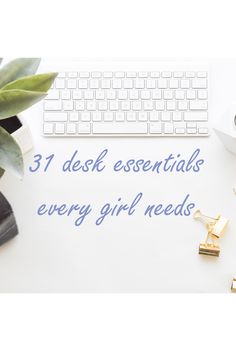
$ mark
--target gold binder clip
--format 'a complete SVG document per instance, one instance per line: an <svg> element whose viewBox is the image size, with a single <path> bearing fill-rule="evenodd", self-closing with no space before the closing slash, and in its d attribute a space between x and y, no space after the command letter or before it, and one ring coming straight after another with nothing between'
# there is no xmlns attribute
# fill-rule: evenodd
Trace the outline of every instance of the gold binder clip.
<svg viewBox="0 0 236 351"><path fill-rule="evenodd" d="M207 238L205 242L200 244L199 247L199 254L207 255L210 256L214 256L219 257L220 253L220 248L219 246L215 244L214 240L210 233L208 233ZM211 238L212 242L210 244L208 240Z"/></svg>
<svg viewBox="0 0 236 351"><path fill-rule="evenodd" d="M232 285L231 286L231 290L232 292L236 292L236 278L233 278Z"/></svg>
<svg viewBox="0 0 236 351"><path fill-rule="evenodd" d="M208 232L207 237L205 243L201 243L199 247L199 254L209 255L212 256L216 256L218 257L220 253L220 248L219 246L215 244L215 239L219 239L225 230L229 220L219 214L216 218L208 216L202 214L200 210L197 210L193 215L195 219L199 219L200 220L204 223L206 227ZM209 239L211 239L212 243L209 243Z"/></svg>
<svg viewBox="0 0 236 351"><path fill-rule="evenodd" d="M229 221L228 219L220 215L214 218L206 215L202 214L200 210L197 210L194 214L194 218L197 219L201 220L206 226L207 229L209 233L218 239L224 232L226 228Z"/></svg>

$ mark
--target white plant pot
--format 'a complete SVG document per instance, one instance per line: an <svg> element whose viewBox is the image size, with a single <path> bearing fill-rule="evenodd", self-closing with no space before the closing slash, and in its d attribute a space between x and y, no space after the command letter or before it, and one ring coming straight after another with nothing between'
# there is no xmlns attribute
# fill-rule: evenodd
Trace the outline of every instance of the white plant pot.
<svg viewBox="0 0 236 351"><path fill-rule="evenodd" d="M17 130L12 133L11 134L19 145L22 151L23 156L33 148L33 143L31 133L27 123L23 115L21 114L20 113L17 117L19 120L21 124L21 125Z"/></svg>

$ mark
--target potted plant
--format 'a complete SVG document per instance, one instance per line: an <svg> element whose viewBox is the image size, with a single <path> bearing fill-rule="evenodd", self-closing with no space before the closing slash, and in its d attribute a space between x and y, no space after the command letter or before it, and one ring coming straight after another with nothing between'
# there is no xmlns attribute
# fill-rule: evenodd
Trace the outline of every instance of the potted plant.
<svg viewBox="0 0 236 351"><path fill-rule="evenodd" d="M57 73L35 74L40 63L40 58L20 58L12 61L4 66L0 70L0 178L6 170L12 172L17 176L22 178L24 173L23 156L24 151L27 151L27 129L19 115L23 111L44 98L47 94L47 92L55 80ZM0 246L18 233L15 218L11 206L1 192L0 195ZM1 64L2 59L0 59Z"/></svg>

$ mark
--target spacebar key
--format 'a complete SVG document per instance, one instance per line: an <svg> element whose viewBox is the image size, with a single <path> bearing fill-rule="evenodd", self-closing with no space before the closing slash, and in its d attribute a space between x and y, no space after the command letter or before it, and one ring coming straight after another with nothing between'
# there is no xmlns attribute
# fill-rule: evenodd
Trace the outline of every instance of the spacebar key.
<svg viewBox="0 0 236 351"><path fill-rule="evenodd" d="M98 123L94 122L93 125L93 134L147 134L148 130L147 127L147 123L136 123L132 122L130 123L126 122L122 123L117 123L119 122L113 123L108 122L106 123L102 123L98 122Z"/></svg>

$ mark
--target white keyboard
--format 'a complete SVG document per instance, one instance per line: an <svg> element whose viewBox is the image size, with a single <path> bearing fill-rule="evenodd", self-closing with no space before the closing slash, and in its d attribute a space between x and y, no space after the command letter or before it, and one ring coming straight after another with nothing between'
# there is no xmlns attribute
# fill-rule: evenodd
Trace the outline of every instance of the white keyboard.
<svg viewBox="0 0 236 351"><path fill-rule="evenodd" d="M206 70L177 70L173 71L80 71L60 72L44 103L44 113L43 134L50 137L81 136L91 137L97 136L209 136L208 115L208 74Z"/></svg>

